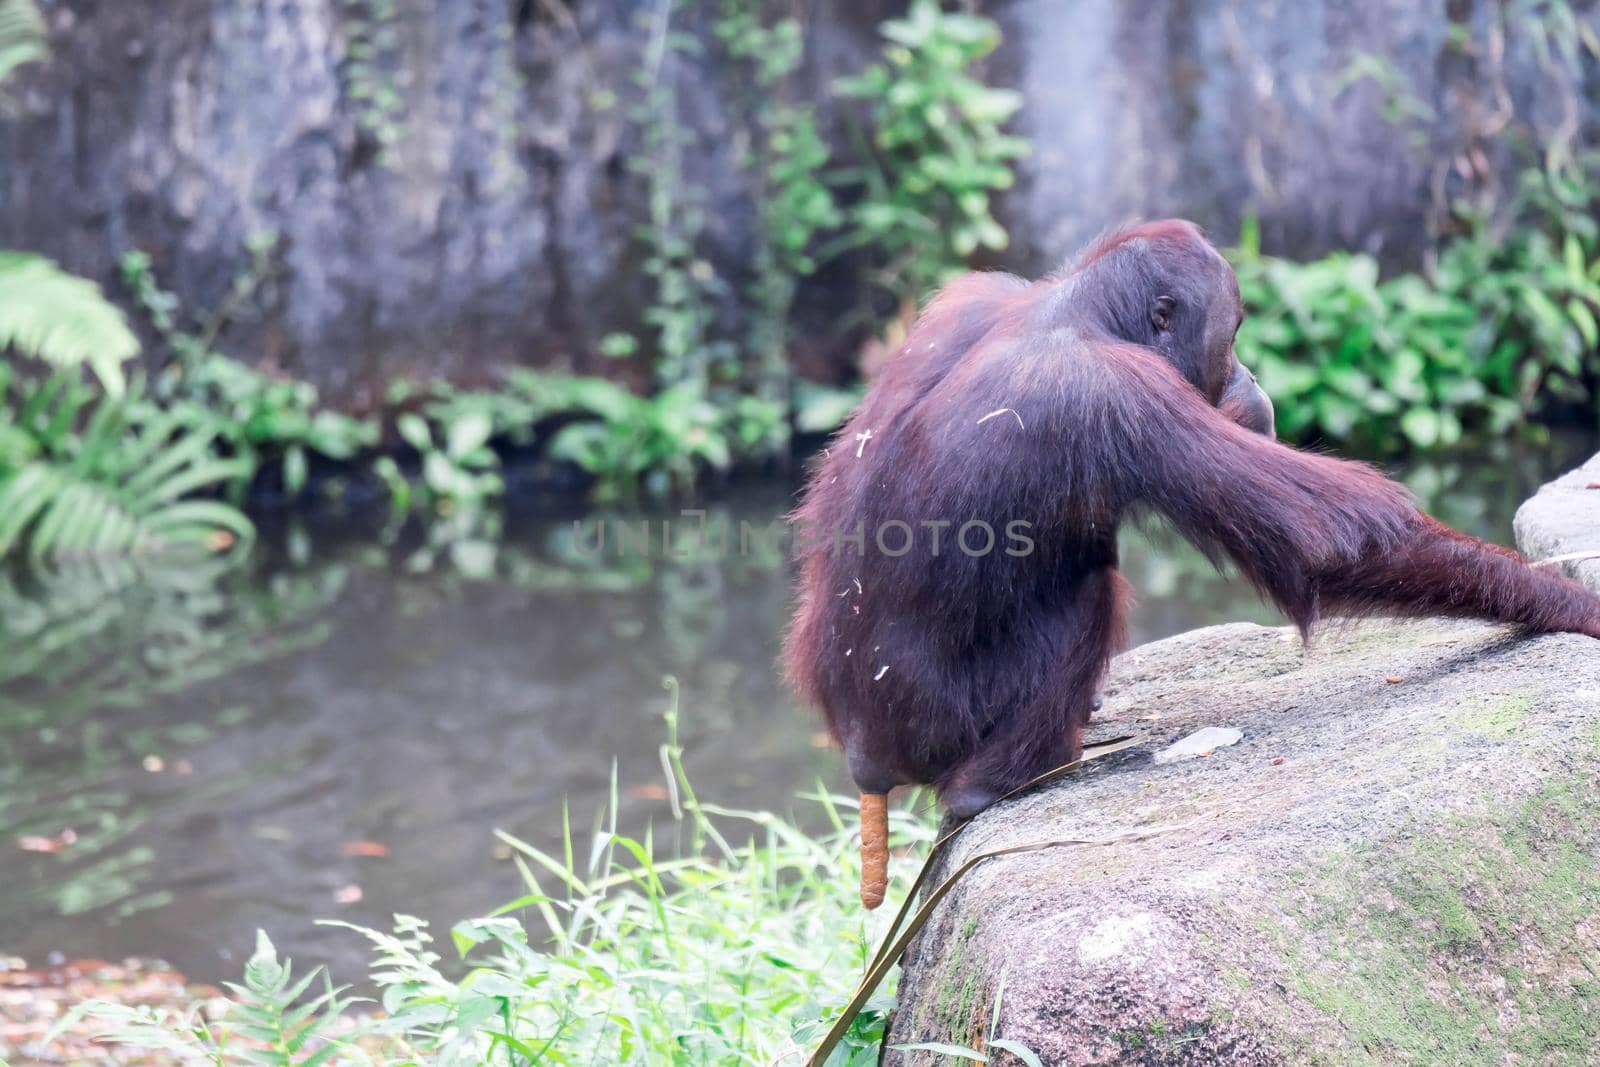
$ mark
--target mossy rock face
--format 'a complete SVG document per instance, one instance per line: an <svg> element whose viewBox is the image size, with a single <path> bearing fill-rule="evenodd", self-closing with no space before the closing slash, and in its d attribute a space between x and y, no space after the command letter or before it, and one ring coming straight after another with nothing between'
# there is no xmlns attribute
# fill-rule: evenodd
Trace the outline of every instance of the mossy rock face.
<svg viewBox="0 0 1600 1067"><path fill-rule="evenodd" d="M1600 1045L1600 642L1576 635L1521 636L1501 626L1423 620L1334 625L1304 649L1294 631L1239 624L1194 632L1138 649L1116 660L1090 740L1135 733L1148 743L1092 762L1073 776L990 810L961 832L941 862L947 872L979 852L1037 840L1092 841L984 861L964 878L908 953L890 1043L941 1042L980 1048L990 1035L1022 1042L1048 1063L1583 1063ZM1156 766L1158 749L1207 725L1242 729L1243 741L1205 757ZM939 1053L890 1052L889 1063L941 1063ZM999 1030L988 1033L997 992Z"/></svg>

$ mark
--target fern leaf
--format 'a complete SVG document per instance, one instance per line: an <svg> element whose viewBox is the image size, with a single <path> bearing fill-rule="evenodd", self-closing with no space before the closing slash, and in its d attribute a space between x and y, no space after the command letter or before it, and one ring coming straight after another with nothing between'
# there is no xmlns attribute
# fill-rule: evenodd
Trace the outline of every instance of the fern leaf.
<svg viewBox="0 0 1600 1067"><path fill-rule="evenodd" d="M58 490L59 480L51 465L44 461L34 461L0 482L0 556L4 556L42 509L47 506Z"/></svg>
<svg viewBox="0 0 1600 1067"><path fill-rule="evenodd" d="M238 458L224 460L207 458L184 467L151 489L138 495L136 503L140 510L152 509L169 503L189 494L219 485L232 483L249 475L254 466L247 460Z"/></svg>
<svg viewBox="0 0 1600 1067"><path fill-rule="evenodd" d="M138 447L141 454L149 452L152 445L159 446L154 459L143 466L130 472L125 489L134 497L141 498L173 473L213 455L213 437L205 432L182 431L175 437L169 436L167 419L147 427Z"/></svg>
<svg viewBox="0 0 1600 1067"><path fill-rule="evenodd" d="M255 532L254 526L238 509L219 501L205 500L185 500L166 506L144 520L144 526L167 542L204 540L219 529L231 532L242 540L252 538Z"/></svg>
<svg viewBox="0 0 1600 1067"><path fill-rule="evenodd" d="M25 63L43 58L47 52L47 42L45 26L41 15L33 0L0 0L0 82L15 69Z"/></svg>
<svg viewBox="0 0 1600 1067"><path fill-rule="evenodd" d="M223 530L244 541L254 536L254 527L238 509L216 500L179 499L185 493L215 488L239 476L240 461L219 459L201 450L200 455L169 469L167 477L140 495L131 491L127 472L83 471L64 460L36 459L10 474L0 474L0 556L24 542L35 559L66 554L128 554L180 543L208 544ZM188 451L190 436L173 441L173 448Z"/></svg>
<svg viewBox="0 0 1600 1067"><path fill-rule="evenodd" d="M0 251L0 348L10 346L64 370L88 365L110 395L119 397L126 387L121 365L137 353L139 345L120 310L108 301L94 282L72 275L44 257L27 253Z"/></svg>

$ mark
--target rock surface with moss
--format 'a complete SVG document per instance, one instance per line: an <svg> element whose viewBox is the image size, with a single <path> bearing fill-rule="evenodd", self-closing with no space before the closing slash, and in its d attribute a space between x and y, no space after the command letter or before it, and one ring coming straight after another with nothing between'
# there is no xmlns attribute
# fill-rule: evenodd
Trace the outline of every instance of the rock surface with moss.
<svg viewBox="0 0 1600 1067"><path fill-rule="evenodd" d="M1135 733L1147 743L1090 763L1075 775L987 811L961 833L941 862L944 873L981 852L1034 841L1075 842L982 862L963 878L907 955L890 1043L944 1042L978 1049L996 1035L1031 1047L1046 1063L1579 1062L1600 1044L1600 733L1600 644L1579 635L1520 636L1504 626L1434 620L1346 624L1320 633L1306 649L1294 631L1241 624L1204 629L1140 648L1116 660L1091 740ZM1204 727L1238 728L1243 740L1200 757L1157 765L1156 752ZM937 1063L939 1052L897 1051L890 1063Z"/></svg>

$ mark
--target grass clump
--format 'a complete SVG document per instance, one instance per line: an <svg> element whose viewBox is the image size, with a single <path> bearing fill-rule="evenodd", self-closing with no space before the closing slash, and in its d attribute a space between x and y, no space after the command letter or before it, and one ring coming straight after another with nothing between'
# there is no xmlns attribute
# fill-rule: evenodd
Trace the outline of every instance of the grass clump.
<svg viewBox="0 0 1600 1067"><path fill-rule="evenodd" d="M294 979L263 938L250 970L273 973L272 988L257 996L248 980L222 1017L202 1023L198 1007L186 1014L87 1002L62 1025L93 1025L100 1040L159 1050L186 1063L294 1065L327 1064L713 1064L803 1062L852 993L891 917L861 912L855 893L859 867L853 801L818 793L804 798L817 805L828 825L819 835L773 813L726 810L699 802L683 774L672 711L662 760L673 769L671 832L630 837L618 832L615 779L611 803L586 843L575 838L565 814L560 856L503 833L528 892L488 916L459 923L441 940L423 920L399 915L389 932L343 925L371 942L376 953L367 979L379 990L379 1003L348 1002L314 974ZM856 1021L829 1064L875 1065L892 999L892 980ZM925 850L933 835L932 823L903 811L891 813L891 832L898 846ZM896 863L898 893L906 893L917 864ZM320 999L287 1002L281 992L325 988Z"/></svg>

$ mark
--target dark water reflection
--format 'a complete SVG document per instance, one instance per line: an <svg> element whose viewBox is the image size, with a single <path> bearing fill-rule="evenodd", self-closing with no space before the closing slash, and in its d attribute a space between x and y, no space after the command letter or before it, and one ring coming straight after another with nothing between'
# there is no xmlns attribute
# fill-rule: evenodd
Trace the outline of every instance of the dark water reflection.
<svg viewBox="0 0 1600 1067"><path fill-rule="evenodd" d="M581 833L606 802L615 758L625 829L668 818L659 755L667 673L680 679L687 764L702 796L729 805L791 809L797 789L845 786L835 755L813 745L814 723L779 686L773 667L790 588L781 551L586 558L574 549L570 515L513 514L500 538L436 545L337 514L310 515L267 533L247 561L167 567L76 567L0 578L0 953L163 957L200 979L233 977L258 925L300 962L333 960L342 975L355 975L365 952L353 936L312 926L319 915L384 926L396 910L444 922L484 911L522 892L515 870L492 856L496 826L547 847L558 843L564 797ZM1587 441L1413 466L1399 471L1439 515L1460 528L1508 544L1512 512L1534 487L1585 455ZM1128 535L1123 567L1141 595L1133 632L1137 643L1216 621L1278 619L1237 582L1221 577L1171 538ZM763 527L791 503L786 488L742 491L711 509L713 523ZM54 855L17 849L19 836L57 837L70 827L77 839ZM340 846L370 841L388 846L388 858L349 856ZM352 884L364 891L359 903L335 901Z"/></svg>

